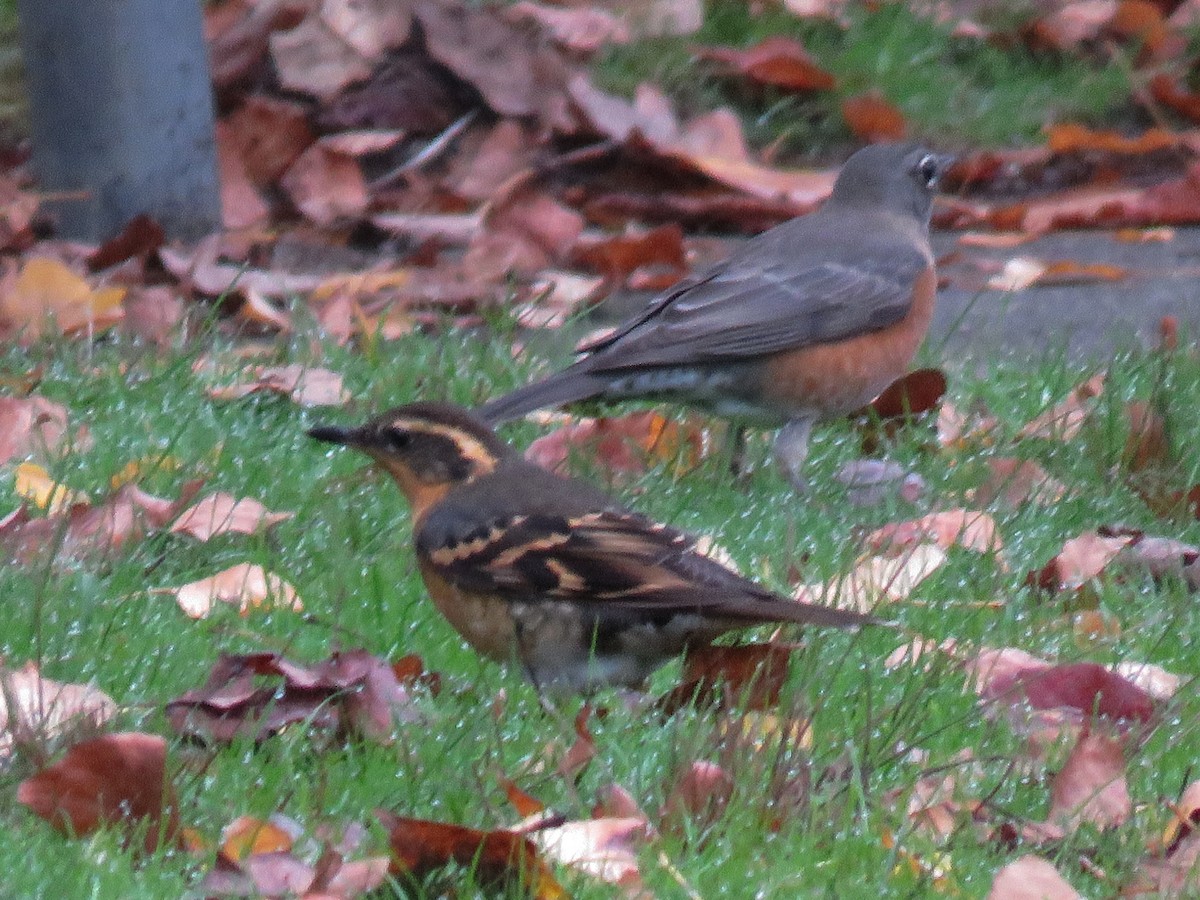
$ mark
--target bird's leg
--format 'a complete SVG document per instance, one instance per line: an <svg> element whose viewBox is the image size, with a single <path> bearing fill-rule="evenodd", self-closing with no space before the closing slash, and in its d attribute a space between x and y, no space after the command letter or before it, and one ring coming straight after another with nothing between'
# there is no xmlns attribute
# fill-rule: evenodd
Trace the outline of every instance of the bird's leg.
<svg viewBox="0 0 1200 900"><path fill-rule="evenodd" d="M734 424L728 438L730 455L730 474L737 479L744 479L748 474L746 458L747 448L747 433L746 426L742 424Z"/></svg>
<svg viewBox="0 0 1200 900"><path fill-rule="evenodd" d="M775 440L774 453L777 462L786 477L798 493L807 493L807 482L802 472L808 453L808 446L813 420L811 416L791 420L779 430Z"/></svg>

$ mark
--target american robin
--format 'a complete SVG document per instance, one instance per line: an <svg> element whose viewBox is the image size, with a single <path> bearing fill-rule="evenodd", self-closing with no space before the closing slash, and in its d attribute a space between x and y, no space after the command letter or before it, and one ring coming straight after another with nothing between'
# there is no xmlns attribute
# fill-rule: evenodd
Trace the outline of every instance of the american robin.
<svg viewBox="0 0 1200 900"><path fill-rule="evenodd" d="M681 281L607 336L581 349L588 355L566 369L481 406L477 413L492 425L537 409L590 399L663 398L700 406L722 415L764 425L780 426L774 451L787 476L799 487L813 421L840 416L864 406L904 372L929 327L936 293L934 262L928 230L934 188L950 160L913 144L879 144L857 151L844 165L824 206L816 213L788 221L751 239L729 258L697 276Z"/></svg>
<svg viewBox="0 0 1200 900"><path fill-rule="evenodd" d="M395 479L411 505L415 551L420 573L437 608L480 654L501 661L517 661L539 689L576 691L602 685L636 685L668 658L731 629L782 622L842 627L859 626L875 621L866 615L794 601L769 591L697 551L696 538L630 510L589 483L556 475L528 462L467 410L447 404L415 403L389 411L359 427L319 427L307 432L314 438L355 448L370 456Z"/></svg>

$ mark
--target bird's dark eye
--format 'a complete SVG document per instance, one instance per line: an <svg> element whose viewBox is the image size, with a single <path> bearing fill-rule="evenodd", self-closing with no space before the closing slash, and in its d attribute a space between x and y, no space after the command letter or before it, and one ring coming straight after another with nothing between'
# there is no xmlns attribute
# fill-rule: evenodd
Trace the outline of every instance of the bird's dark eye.
<svg viewBox="0 0 1200 900"><path fill-rule="evenodd" d="M916 169L917 173L926 186L932 186L936 181L940 173L940 160L935 154L927 154L919 160Z"/></svg>
<svg viewBox="0 0 1200 900"><path fill-rule="evenodd" d="M394 428L388 430L386 434L386 438L389 448L393 450L400 451L407 449L411 444L412 440L412 436L410 432Z"/></svg>

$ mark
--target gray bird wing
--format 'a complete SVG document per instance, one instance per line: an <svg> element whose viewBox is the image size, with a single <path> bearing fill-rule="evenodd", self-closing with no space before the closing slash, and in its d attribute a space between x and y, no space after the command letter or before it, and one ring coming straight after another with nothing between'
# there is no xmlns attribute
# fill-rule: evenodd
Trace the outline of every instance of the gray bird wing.
<svg viewBox="0 0 1200 900"><path fill-rule="evenodd" d="M924 249L906 240L863 234L846 239L836 259L830 259L811 246L819 221L787 223L805 227L784 232L785 225L756 239L727 261L652 302L643 313L606 338L583 349L591 353L585 369L596 372L672 364L733 362L814 344L830 342L881 329L900 321L910 311L916 279L931 264Z"/></svg>

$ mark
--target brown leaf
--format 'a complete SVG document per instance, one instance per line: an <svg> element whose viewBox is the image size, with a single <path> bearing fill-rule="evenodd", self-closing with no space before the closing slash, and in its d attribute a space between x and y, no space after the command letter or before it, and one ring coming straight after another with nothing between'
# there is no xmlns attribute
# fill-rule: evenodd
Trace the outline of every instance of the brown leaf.
<svg viewBox="0 0 1200 900"><path fill-rule="evenodd" d="M428 1L417 8L428 55L479 91L487 105L500 116L523 118L534 117L549 126L567 122L565 88L570 73L557 51L541 42L527 29L511 24L498 9Z"/></svg>
<svg viewBox="0 0 1200 900"><path fill-rule="evenodd" d="M22 782L17 791L17 800L64 833L77 836L88 835L107 825L119 826L130 839L139 827L144 827L143 849L152 854L159 846L177 843L180 827L173 788L165 773L166 743L162 737L141 733L128 732L112 734L77 744L70 748L63 759Z"/></svg>
<svg viewBox="0 0 1200 900"><path fill-rule="evenodd" d="M1149 83L1149 90L1154 99L1195 124L1200 124L1200 94L1189 92L1183 88L1170 76L1164 73L1159 73L1152 78Z"/></svg>
<svg viewBox="0 0 1200 900"><path fill-rule="evenodd" d="M1103 392L1105 379L1101 373L1074 387L1065 400L1039 415L1025 425L1017 435L1017 439L1032 438L1039 438L1066 442L1074 439L1078 434L1085 420L1092 410L1095 401Z"/></svg>
<svg viewBox="0 0 1200 900"><path fill-rule="evenodd" d="M318 13L312 11L300 24L288 31L277 31L271 35L269 42L271 55L282 87L328 101L354 82L365 80L371 73L371 66L356 49L341 39Z"/></svg>
<svg viewBox="0 0 1200 900"><path fill-rule="evenodd" d="M55 552L55 560L61 562L114 551L142 539L151 530L163 527L177 515L180 508L188 503L199 485L195 483L186 487L177 501L171 501L148 494L133 484L124 484L103 503L95 505L84 499L41 519L27 519L11 522L0 528L0 546L16 559L28 563L40 560L47 551Z"/></svg>
<svg viewBox="0 0 1200 900"><path fill-rule="evenodd" d="M273 185L302 153L314 142L315 136L309 124L307 109L298 103L260 94L248 96L224 121L225 134L230 150L237 155L248 178L257 186L264 189Z"/></svg>
<svg viewBox="0 0 1200 900"><path fill-rule="evenodd" d="M886 525L868 534L864 541L866 548L872 551L894 554L916 544L931 541L944 549L958 546L980 553L997 553L1003 546L994 519L988 514L962 508L956 508L928 514L919 518Z"/></svg>
<svg viewBox="0 0 1200 900"><path fill-rule="evenodd" d="M332 139L322 138L304 151L287 170L279 181L280 186L303 215L317 225L328 227L340 221L359 218L366 210L368 203L367 187L360 164L353 156L338 149Z"/></svg>
<svg viewBox="0 0 1200 900"><path fill-rule="evenodd" d="M1130 720L1149 723L1155 712L1155 702L1151 696L1124 678L1096 663L1076 663L1056 665L1040 663L999 672L993 667L978 689L981 696L988 700L1002 699L1010 705L1024 701L1034 710L1063 708L1076 711L1086 717L1096 714L1115 721ZM983 664L980 658L975 666Z"/></svg>
<svg viewBox="0 0 1200 900"><path fill-rule="evenodd" d="M1104 572L1112 561L1128 546L1134 542L1134 537L1129 535L1114 536L1102 535L1095 531L1087 531L1065 542L1062 550L1040 570L1030 574L1028 582L1046 590L1067 591L1078 589Z"/></svg>
<svg viewBox="0 0 1200 900"><path fill-rule="evenodd" d="M388 833L391 852L390 872L401 881L419 879L452 863L471 868L478 880L485 886L499 886L515 882L526 886L534 900L556 900L567 897L530 839L504 830L486 832L460 825L398 816L386 810L378 809L374 813Z"/></svg>
<svg viewBox="0 0 1200 900"><path fill-rule="evenodd" d="M1122 825L1132 814L1132 803L1125 780L1126 764L1122 740L1093 731L1086 731L1079 739L1061 770L1051 784L1051 801L1048 821L1070 832L1085 822L1105 829Z"/></svg>
<svg viewBox="0 0 1200 900"><path fill-rule="evenodd" d="M1066 882L1051 863L1032 855L1025 855L1005 866L998 872L986 900L1083 900L1082 896Z"/></svg>
<svg viewBox="0 0 1200 900"><path fill-rule="evenodd" d="M620 18L603 9L583 6L575 7L552 6L527 0L520 0L507 8L506 15L516 21L534 21L550 34L554 41L565 48L583 54L592 54L606 46L627 44L631 38L630 26Z"/></svg>
<svg viewBox="0 0 1200 900"><path fill-rule="evenodd" d="M861 141L870 143L903 140L907 133L907 123L903 113L877 90L843 100L841 106L842 115L852 134Z"/></svg>
<svg viewBox="0 0 1200 900"><path fill-rule="evenodd" d="M231 3L204 6L205 30L214 85L219 91L229 88L248 78L262 63L268 48L269 36L273 31L291 29L303 19L307 6L302 0L283 0L283 2L264 2L250 5L248 11Z"/></svg>
<svg viewBox="0 0 1200 900"><path fill-rule="evenodd" d="M774 87L786 91L804 93L832 89L836 83L834 76L816 64L801 44L792 38L773 35L746 49L737 49L729 47L700 47L693 50L697 57L719 65L728 74L736 74L756 84Z"/></svg>
<svg viewBox="0 0 1200 900"><path fill-rule="evenodd" d="M559 762L556 771L566 779L575 780L596 755L597 751L594 738L588 728L588 721L592 713L590 704L585 703L575 717L574 724L575 740Z"/></svg>
<svg viewBox="0 0 1200 900"><path fill-rule="evenodd" d="M1096 40L1117 13L1118 0L1069 0L1033 22L1026 31L1027 39L1036 47L1065 51L1070 51L1083 42Z"/></svg>
<svg viewBox="0 0 1200 900"><path fill-rule="evenodd" d="M185 316L184 302L175 290L166 286L133 285L123 301L124 316L122 326L124 332L161 347L166 347L178 335Z"/></svg>
<svg viewBox="0 0 1200 900"><path fill-rule="evenodd" d="M399 680L388 663L362 649L339 652L313 666L301 666L273 653L222 656L212 669L205 685L167 703L166 715L175 732L204 741L224 743L246 735L260 741L294 724L303 723L307 729L362 736L373 740L388 741L398 726L419 721L411 689Z"/></svg>
<svg viewBox="0 0 1200 900"><path fill-rule="evenodd" d="M164 588L157 591L173 595L184 612L192 618L201 619L210 615L218 602L236 605L243 616L254 608L288 608L299 613L303 606L294 588L278 576L267 572L259 565L241 563L206 578L174 588Z"/></svg>
<svg viewBox="0 0 1200 900"><path fill-rule="evenodd" d="M228 229L248 229L265 221L270 213L269 207L250 179L235 142L234 136L223 122L217 121L215 134L217 159L220 182L220 195L223 225Z"/></svg>
<svg viewBox="0 0 1200 900"><path fill-rule="evenodd" d="M723 814L733 793L734 779L720 765L705 761L696 761L682 767L677 773L674 782L667 792L666 799L660 812L662 830L669 833L682 834L687 832L686 822L691 822L694 829L703 830L714 824Z"/></svg>
<svg viewBox="0 0 1200 900"><path fill-rule="evenodd" d="M165 241L165 234L160 224L149 215L143 213L135 216L127 223L120 233L106 242L89 255L86 260L89 271L95 272L105 269L132 258L145 256L159 249Z"/></svg>
<svg viewBox="0 0 1200 900"><path fill-rule="evenodd" d="M792 644L767 643L732 646L711 645L688 649L680 684L657 700L655 704L667 717L697 701L701 703L716 703L721 709L770 710L777 706L781 692L787 680L790 654L799 646Z"/></svg>
<svg viewBox="0 0 1200 900"><path fill-rule="evenodd" d="M573 250L572 261L610 279L618 280L627 278L637 270L652 266L665 268L673 281L685 274L688 266L683 241L683 230L677 225L670 224L640 233L628 233L612 237L580 241Z"/></svg>
<svg viewBox="0 0 1200 900"><path fill-rule="evenodd" d="M252 534L290 518L295 514L290 512L272 512L259 502L251 498L238 499L221 491L207 496L183 512L171 527L171 533L184 533L200 541L208 541L214 536L231 533Z"/></svg>
<svg viewBox="0 0 1200 900"><path fill-rule="evenodd" d="M244 374L254 379L219 388L212 388L207 391L208 396L218 400L236 400L254 393L263 392L275 393L289 398L301 406L343 405L351 398L342 385L342 376L326 369L294 364L284 366L266 367L250 367Z"/></svg>
<svg viewBox="0 0 1200 900"><path fill-rule="evenodd" d="M41 458L53 458L67 440L67 410L62 405L35 394L25 397L0 397L0 465L15 459L24 459L35 455Z"/></svg>
<svg viewBox="0 0 1200 900"><path fill-rule="evenodd" d="M1121 456L1122 465L1130 472L1138 472L1165 466L1171 462L1171 447L1165 418L1151 403L1143 401L1131 401L1123 408L1128 426L1128 432Z"/></svg>
<svg viewBox="0 0 1200 900"><path fill-rule="evenodd" d="M984 483L968 492L968 499L977 506L989 507L996 503L1009 507L1016 508L1028 503L1047 505L1055 503L1067 493L1066 485L1049 475L1040 464L1032 460L1023 460L1012 457L998 457L987 460L989 474Z"/></svg>
<svg viewBox="0 0 1200 900"><path fill-rule="evenodd" d="M63 736L93 730L113 717L117 711L116 703L105 693L92 685L61 683L42 676L37 665L32 660L17 670L0 667L0 761L8 761L15 747L31 740L45 744L59 739Z"/></svg>
<svg viewBox="0 0 1200 900"><path fill-rule="evenodd" d="M498 198L489 206L482 220L482 228L472 239L464 260L466 270L481 279L499 279L511 273L530 275L566 258L582 233L584 222L582 216L546 194L528 188L518 188Z"/></svg>

